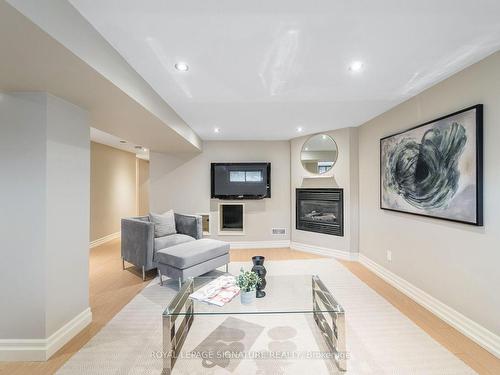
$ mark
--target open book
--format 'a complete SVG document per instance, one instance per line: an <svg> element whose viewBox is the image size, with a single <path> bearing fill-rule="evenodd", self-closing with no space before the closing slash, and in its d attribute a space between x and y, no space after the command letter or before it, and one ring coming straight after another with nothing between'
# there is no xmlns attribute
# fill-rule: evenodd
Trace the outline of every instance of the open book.
<svg viewBox="0 0 500 375"><path fill-rule="evenodd" d="M221 276L216 279L210 282L190 295L189 298L199 301L221 306L231 301L235 296L239 294L240 289L236 285L235 276Z"/></svg>

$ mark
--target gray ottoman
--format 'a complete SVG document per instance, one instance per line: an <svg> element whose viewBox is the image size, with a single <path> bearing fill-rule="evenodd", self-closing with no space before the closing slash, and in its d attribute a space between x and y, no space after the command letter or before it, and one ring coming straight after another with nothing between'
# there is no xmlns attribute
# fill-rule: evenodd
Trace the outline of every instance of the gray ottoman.
<svg viewBox="0 0 500 375"><path fill-rule="evenodd" d="M180 244L156 251L155 256L161 285L163 285L162 276L179 279L179 284L187 278L199 276L226 264L226 271L229 260L229 251L230 245L226 242L210 239L199 239L201 240L192 241Z"/></svg>

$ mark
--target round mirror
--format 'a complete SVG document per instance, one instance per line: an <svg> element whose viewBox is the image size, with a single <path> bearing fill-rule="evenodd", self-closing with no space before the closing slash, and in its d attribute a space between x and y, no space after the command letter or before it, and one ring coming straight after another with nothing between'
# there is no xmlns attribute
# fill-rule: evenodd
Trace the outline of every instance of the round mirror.
<svg viewBox="0 0 500 375"><path fill-rule="evenodd" d="M321 174L325 173L331 170L337 160L338 152L337 144L330 135L322 134L311 136L304 144L301 153L301 162L304 168L310 173Z"/></svg>

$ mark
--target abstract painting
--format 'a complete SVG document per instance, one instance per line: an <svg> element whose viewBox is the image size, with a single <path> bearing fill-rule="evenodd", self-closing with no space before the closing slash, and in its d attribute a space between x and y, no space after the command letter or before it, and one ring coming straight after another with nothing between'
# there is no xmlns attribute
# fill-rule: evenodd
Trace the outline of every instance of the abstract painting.
<svg viewBox="0 0 500 375"><path fill-rule="evenodd" d="M483 226L482 193L482 105L477 105L381 139L380 144L381 179L380 196L380 205L382 209L397 211L455 221L479 226Z"/></svg>

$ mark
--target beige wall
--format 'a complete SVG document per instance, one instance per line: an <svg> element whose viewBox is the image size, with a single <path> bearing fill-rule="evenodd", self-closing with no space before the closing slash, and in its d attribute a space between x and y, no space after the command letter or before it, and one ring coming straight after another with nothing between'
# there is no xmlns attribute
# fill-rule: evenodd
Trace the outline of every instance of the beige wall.
<svg viewBox="0 0 500 375"><path fill-rule="evenodd" d="M192 213L202 213L211 212L211 237L233 242L242 241L276 241L289 239L290 234L277 236L271 234L271 227L286 228L289 233L290 219L290 142L286 141L206 141L203 146L203 153L193 156L176 156L157 153L151 153L150 164L151 182L151 211L162 212L172 208L177 212ZM271 175L272 187L272 198L260 200L244 200L246 213L245 220L245 235L239 236L217 236L218 204L219 200L210 200L210 162L260 162L268 161L272 163Z"/></svg>
<svg viewBox="0 0 500 375"><path fill-rule="evenodd" d="M291 240L298 243L347 252L358 252L357 212L358 208L358 178L356 165L358 160L357 147L357 128L345 128L332 131L324 132L332 137L338 145L338 158L332 170L320 176L308 172L303 166L300 160L300 155L303 145L310 136L299 137L291 140L291 153L290 157L291 165ZM296 229L295 206L295 189L302 187L315 187L320 188L339 187L344 189L344 236L342 237L304 231Z"/></svg>
<svg viewBox="0 0 500 375"><path fill-rule="evenodd" d="M488 58L460 72L362 126L359 130L360 208L360 252L366 256L492 331L500 335L500 294L498 290L500 283L500 194L500 149L498 145L500 138L500 51ZM484 103L484 227L480 228L446 221L380 210L379 205L379 138L479 103ZM386 250L392 250L392 263L386 260Z"/></svg>
<svg viewBox="0 0 500 375"><path fill-rule="evenodd" d="M137 165L136 163L137 169L136 173L137 183L137 211L138 215L146 215L150 212L149 207L149 161L136 158Z"/></svg>
<svg viewBox="0 0 500 375"><path fill-rule="evenodd" d="M134 154L116 149L108 146L92 142L91 145L91 202L90 241L94 241L106 236L120 231L120 221L122 217L132 216L136 215L136 158Z"/></svg>

